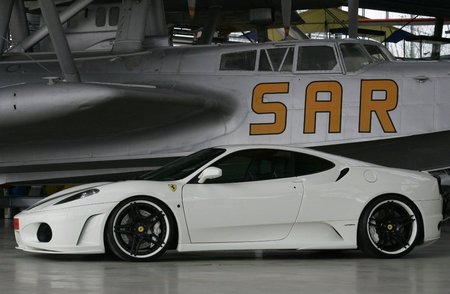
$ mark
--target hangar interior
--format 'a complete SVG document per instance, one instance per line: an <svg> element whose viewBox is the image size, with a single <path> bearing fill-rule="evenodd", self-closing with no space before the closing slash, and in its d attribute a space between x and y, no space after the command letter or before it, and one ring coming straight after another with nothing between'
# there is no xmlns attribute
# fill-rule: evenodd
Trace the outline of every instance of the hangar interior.
<svg viewBox="0 0 450 294"><path fill-rule="evenodd" d="M420 247L402 258L369 258L358 250L219 250L210 252L179 252L171 250L155 262L121 262L111 254L75 255L26 253L17 249L13 216L52 194L90 182L127 181L203 147L231 143L284 144L285 140L293 140L285 125L277 134L276 124L283 111L263 108L285 104L264 101L263 95L288 93L292 89L274 88L260 95L261 102L257 104L258 87L254 86L250 114L242 114L242 105L234 101L226 104L224 91L237 92L230 87L242 87L244 78L234 84L217 84L217 89L208 89L204 84L215 80L198 81L196 69L183 74L186 82L174 79L176 73L166 69L173 65L180 72L182 67L207 68L207 60L221 54L207 48L226 49L229 46L273 44L273 48L243 51L249 54L222 53L241 68L251 59L250 75L264 75L264 71L283 73L283 65L291 59L290 72L304 74L293 66L300 58L301 48L282 49L278 43L295 44L300 40L324 36L335 40L353 39L375 40L376 43L403 42L403 56L395 56L409 62L405 41L413 43L417 54L415 62L430 61L440 65L423 67L423 73L413 75L414 85L424 86L417 93L436 103L433 109L418 100L409 105L408 112L418 120L406 121L389 116L399 103L390 108L376 105L377 101L389 102L390 88L368 90L373 109L369 105L368 119L378 122L370 131L363 131L363 104L343 111L340 105L341 116L356 117L359 111L358 137L348 140L333 130L333 108L320 109L313 113L314 129L317 117L329 115L328 133L320 141L312 141L305 146L338 155L394 167L426 171L438 178L444 196L444 215L450 197L450 134L445 119L449 117L449 97L439 88L447 83L433 72L450 74L447 49L450 4L438 0L405 0L405 1L348 0L312 0L222 1L222 0L5 0L0 2L0 131L6 135L0 140L0 259L4 261L0 278L5 293L121 293L130 289L152 293L379 293L383 291L400 293L448 293L450 225L439 223L440 240ZM348 86L364 100L364 77L356 90L355 84L326 84L326 91L315 91L315 102L321 103L318 92L330 93L330 101ZM334 54L342 61L342 73L357 76L345 63L348 59L342 45L335 45ZM306 75L319 73L328 82L340 74L337 63L329 66L328 72L306 71ZM396 61L383 49L372 53L368 44L365 48L373 60ZM221 60L211 76L219 75L218 81L234 73ZM407 31L408 26L433 26L428 36ZM156 106L150 116L143 109L149 106L142 102L151 90L151 102ZM382 10L377 19L359 16L366 9ZM421 118L431 114L437 118L420 130ZM162 75L152 80L160 84L151 84L144 81L146 75ZM238 130L237 124L245 122L245 132L237 131L231 135L229 129ZM389 13L409 14L404 19L388 17ZM308 131L305 109L303 135L321 130ZM365 134L379 127L380 137ZM186 47L179 57L172 48ZM401 94L414 94L414 90L395 90ZM199 54L188 48L206 48ZM173 64L162 60L175 55ZM316 13L310 24L308 13ZM386 76L396 71L387 67ZM298 142L286 141L288 145L301 145ZM400 74L409 78L407 68ZM216 100L204 100L203 97L214 96ZM385 93L378 99L373 92ZM411 129L403 134L399 127Z"/></svg>

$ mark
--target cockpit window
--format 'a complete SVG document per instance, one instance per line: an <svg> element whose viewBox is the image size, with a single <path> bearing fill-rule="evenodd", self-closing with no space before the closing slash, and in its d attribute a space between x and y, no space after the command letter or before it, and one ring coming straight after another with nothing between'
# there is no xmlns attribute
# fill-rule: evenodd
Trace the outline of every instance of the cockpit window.
<svg viewBox="0 0 450 294"><path fill-rule="evenodd" d="M382 51L382 50L379 46L366 44L365 43L364 47L375 61L386 61L390 60L386 53Z"/></svg>
<svg viewBox="0 0 450 294"><path fill-rule="evenodd" d="M109 11L109 18L108 22L109 26L117 26L119 21L120 8L118 7L111 7Z"/></svg>
<svg viewBox="0 0 450 294"><path fill-rule="evenodd" d="M364 51L360 44L354 43L342 43L340 47L346 68L348 72L354 72L359 70L363 68L372 62L368 55Z"/></svg>
<svg viewBox="0 0 450 294"><path fill-rule="evenodd" d="M326 46L302 46L298 48L297 71L326 71L333 70L337 64L336 56L332 47Z"/></svg>
<svg viewBox="0 0 450 294"><path fill-rule="evenodd" d="M95 22L97 27L101 27L105 26L106 22L106 8L104 7L100 7L96 9Z"/></svg>
<svg viewBox="0 0 450 294"><path fill-rule="evenodd" d="M221 57L220 70L232 70L247 71L251 71L255 70L256 58L256 50L250 50L252 51L247 51L231 53L223 54Z"/></svg>
<svg viewBox="0 0 450 294"><path fill-rule="evenodd" d="M293 46L288 48L281 48L265 49L261 50L260 54L259 67L259 71L284 72L291 72L292 68L294 52Z"/></svg>

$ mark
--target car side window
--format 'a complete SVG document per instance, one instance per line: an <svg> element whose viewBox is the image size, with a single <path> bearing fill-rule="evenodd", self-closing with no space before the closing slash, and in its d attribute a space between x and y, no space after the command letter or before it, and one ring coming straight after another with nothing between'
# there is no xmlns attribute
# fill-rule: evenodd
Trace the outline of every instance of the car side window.
<svg viewBox="0 0 450 294"><path fill-rule="evenodd" d="M322 172L334 168L335 164L327 160L312 155L301 153L294 153L295 171L295 176L302 176Z"/></svg>
<svg viewBox="0 0 450 294"><path fill-rule="evenodd" d="M294 175L293 163L291 159L291 152L281 150L263 149L258 149L254 150L245 150L236 152L227 156L212 165L221 169L222 169L222 177L206 181L206 183L230 183L256 181L266 180L290 177Z"/></svg>

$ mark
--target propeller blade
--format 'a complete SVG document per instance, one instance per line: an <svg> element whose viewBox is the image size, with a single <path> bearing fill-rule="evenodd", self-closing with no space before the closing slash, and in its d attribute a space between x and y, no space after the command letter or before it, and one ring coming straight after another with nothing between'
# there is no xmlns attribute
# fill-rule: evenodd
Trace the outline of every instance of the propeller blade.
<svg viewBox="0 0 450 294"><path fill-rule="evenodd" d="M285 37L289 36L289 32L291 24L292 3L292 0L281 0L281 8L283 24L285 33Z"/></svg>

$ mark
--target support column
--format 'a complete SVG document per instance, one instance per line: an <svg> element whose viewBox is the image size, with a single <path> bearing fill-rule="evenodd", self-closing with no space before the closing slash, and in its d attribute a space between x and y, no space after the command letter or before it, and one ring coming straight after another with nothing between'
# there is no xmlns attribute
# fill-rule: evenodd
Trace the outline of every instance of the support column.
<svg viewBox="0 0 450 294"><path fill-rule="evenodd" d="M147 19L145 30L145 34L144 45L145 48L154 47L169 46L169 42L168 29L165 16L165 12L163 0L151 0L149 4Z"/></svg>
<svg viewBox="0 0 450 294"><path fill-rule="evenodd" d="M73 59L68 43L63 30L62 26L55 4L52 0L38 0L41 10L43 16L47 25L49 32L50 37L60 65L62 71L65 79L68 82L80 82L80 78Z"/></svg>
<svg viewBox="0 0 450 294"><path fill-rule="evenodd" d="M31 35L29 36L11 50L13 52L23 52L31 48L37 43L46 37L49 33L48 26L44 25ZM61 23L65 23L88 5L94 0L78 0L71 5L60 14L59 18ZM1 3L4 0L0 0Z"/></svg>
<svg viewBox="0 0 450 294"><path fill-rule="evenodd" d="M435 21L434 33L434 37L437 38L442 38L443 29L444 23L444 18L442 17L437 17ZM435 43L433 43L432 48L431 58L432 60L436 60L440 59L440 56L441 44Z"/></svg>
<svg viewBox="0 0 450 294"><path fill-rule="evenodd" d="M358 38L358 18L359 0L349 0L348 2L348 6L349 26L349 37L352 38Z"/></svg>
<svg viewBox="0 0 450 294"><path fill-rule="evenodd" d="M221 6L211 6L213 7L209 7L209 15L207 23L204 29L203 29L201 37L199 41L199 44L211 44L212 41L217 28L217 24L218 24L221 12Z"/></svg>
<svg viewBox="0 0 450 294"><path fill-rule="evenodd" d="M10 30L12 38L13 44L17 44L21 42L28 37L29 33L28 25L26 15L24 4L24 0L15 0L14 9L13 7L10 23Z"/></svg>
<svg viewBox="0 0 450 294"><path fill-rule="evenodd" d="M143 0L139 1L133 0L126 0L122 2L120 14L120 21L117 29L116 38L112 51L115 53L123 53L134 52L142 50L146 26L146 24L149 6L149 0Z"/></svg>
<svg viewBox="0 0 450 294"><path fill-rule="evenodd" d="M13 6L14 2L14 0L0 0L0 54L2 53L5 45L5 39L7 39L7 34L9 26L9 23Z"/></svg>

